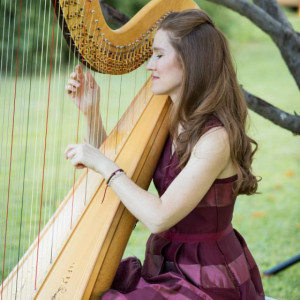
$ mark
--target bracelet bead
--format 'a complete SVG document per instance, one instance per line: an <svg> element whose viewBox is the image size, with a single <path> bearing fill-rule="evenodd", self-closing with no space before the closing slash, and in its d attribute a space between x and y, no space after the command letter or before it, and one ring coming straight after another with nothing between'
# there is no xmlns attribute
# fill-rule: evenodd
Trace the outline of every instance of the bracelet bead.
<svg viewBox="0 0 300 300"><path fill-rule="evenodd" d="M107 183L108 186L112 186L111 185L115 179L116 179L122 175L126 173L122 170L123 171L120 171L114 175L111 179L109 183Z"/></svg>
<svg viewBox="0 0 300 300"><path fill-rule="evenodd" d="M111 186L112 183L115 179L123 174L126 174L123 169L117 169L117 170L113 172L107 180L106 182L106 186L105 188L103 197L101 203L102 204L104 200L106 193L108 187Z"/></svg>
<svg viewBox="0 0 300 300"><path fill-rule="evenodd" d="M118 169L112 173L108 179L106 183L109 187L111 183L111 182L115 176L119 175L118 176L118 177L122 174L124 174L125 173L123 169Z"/></svg>

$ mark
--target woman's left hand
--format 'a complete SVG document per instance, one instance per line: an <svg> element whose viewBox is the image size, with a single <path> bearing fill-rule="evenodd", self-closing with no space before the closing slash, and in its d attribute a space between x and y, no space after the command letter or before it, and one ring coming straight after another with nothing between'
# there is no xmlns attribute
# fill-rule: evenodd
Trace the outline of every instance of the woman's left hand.
<svg viewBox="0 0 300 300"><path fill-rule="evenodd" d="M114 163L109 159L102 154L98 149L87 143L82 144L72 144L68 145L65 151L65 157L70 160L73 165L78 169L89 168L99 173L105 177L107 177L107 174L111 174L114 170L116 168Z"/></svg>

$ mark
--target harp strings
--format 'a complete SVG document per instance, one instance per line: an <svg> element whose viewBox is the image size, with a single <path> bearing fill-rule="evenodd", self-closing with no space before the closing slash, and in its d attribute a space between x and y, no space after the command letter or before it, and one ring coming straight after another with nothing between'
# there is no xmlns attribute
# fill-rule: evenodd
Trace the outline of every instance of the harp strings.
<svg viewBox="0 0 300 300"><path fill-rule="evenodd" d="M74 174L73 191L72 204L71 213L70 228L72 231L73 225L73 219L74 199L75 188L76 178L76 169L74 169ZM81 112L80 114L81 106L82 89L80 90L79 99L78 119L77 126L77 132L76 143L79 143L79 134L80 118ZM84 49L86 46L86 42L85 27L84 27L81 29L83 37L83 41ZM88 1L84 3L83 10L83 14L85 11L85 9L88 10L90 9L90 3L92 3ZM83 67L84 54L84 50L83 53L82 59L81 63ZM86 178L86 188L87 186L88 175ZM94 15L92 15L92 19L90 24L92 24ZM86 192L85 195L85 201L84 201L86 204ZM78 20L80 19L76 18L76 22L78 22ZM78 28L78 23L76 25ZM87 30L90 31L90 28ZM90 137L87 138L90 140ZM91 131L92 130L88 131L91 132Z"/></svg>
<svg viewBox="0 0 300 300"><path fill-rule="evenodd" d="M24 139L23 140L24 133L23 129L27 127L26 136L28 135L29 118L27 116L27 126L23 126L24 120L24 116L21 114L22 110L25 111L24 107L24 102L26 97L21 97L19 108L20 113L21 117L18 124L19 128L19 132L21 132L20 144L18 141L14 142L11 138L11 144L16 148L13 154L14 158L9 160L12 165L18 170L22 169L21 168L21 160L15 158L15 156L19 157L21 152L24 147L23 145ZM23 95L27 94L26 93L26 88L27 82L25 85L23 79L24 69L25 65L25 73L27 66L27 60L25 64L24 61L25 55L23 53L22 73L22 77L18 79L20 82L14 91L18 88L18 98L20 98L20 84L21 86L21 93L24 92ZM15 189L8 189L8 195L10 195L11 190L12 190L15 195L15 190L19 190L19 186L22 186L22 201L20 213L21 217L20 228L22 227L23 219L22 221L23 216L24 196L24 182L25 176L23 176L23 184L13 186ZM18 172L18 175L11 177L11 173L9 173L10 178L12 182L17 181L18 183L22 182L20 177L22 173L25 174L25 170L27 163L26 164L28 139L26 139L25 153L24 166L23 172ZM12 251L10 251L8 257L10 258L6 260L3 254L3 270L9 268L12 262L13 264L15 260L11 255ZM17 210L16 203L12 203L14 206L11 213L6 212L6 221L9 218L14 220L18 213ZM16 222L10 222L10 227L12 227L10 238L12 240L17 237L16 232ZM20 240L21 242L21 228L19 231L19 238L17 238L19 246L17 247L18 251L17 257L20 257L21 247ZM32 72L33 60L31 63L31 67L29 85L30 85L29 92L29 100L31 99L31 84ZM5 92L3 94L3 98L5 94L4 106L6 102L6 99L10 100L10 94ZM2 140L3 142L4 126L4 119L5 113L3 113L2 132ZM27 17L26 19L24 32L24 36L26 36L27 28ZM5 80L10 87L9 81L7 78L7 65L6 70ZM1 226L3 229L3 221L4 217L3 215L4 211L1 211L2 218L2 222ZM29 115L30 105L30 100L28 102L28 106L27 115ZM2 243L2 249L4 253L6 250L6 244L5 247ZM3 62L4 55L2 50L1 61ZM1 143L1 153L3 153L3 143ZM27 16L27 10L28 6L27 1L26 6L26 11L25 16ZM12 132L14 129L18 129L17 126L12 126ZM7 122L7 133L9 129L9 122ZM18 197L14 197L14 202L18 201ZM5 276L2 270L2 281ZM12 115L10 113L11 109L8 109L8 115ZM4 22L3 27L3 33L5 27L6 27ZM16 114L13 111L13 120ZM8 133L6 136L8 141L9 138ZM4 172L4 178L8 175ZM5 236L7 233L7 227L5 230ZM28 47L26 52L28 58ZM27 40L24 39L24 46ZM3 243L3 234L1 234L2 240ZM4 107L4 111L7 112L5 106ZM3 194L5 189L2 189L2 194ZM29 233L31 230L32 226L30 226ZM18 70L16 67L16 76ZM13 19L17 20L17 16ZM20 15L21 15L21 10L19 11ZM22 244L23 248L24 248L24 243ZM14 35L12 35L12 36L14 40ZM1 160L3 157L1 154ZM26 198L28 199L28 193ZM6 83L4 86L7 87ZM15 1L15 6L17 3ZM34 33L34 38L36 35ZM7 31L10 33L10 30ZM8 54L8 47L7 52ZM4 34L3 37L4 40ZM30 56L33 57L33 55ZM14 59L11 60L14 61ZM17 84L14 85L17 86Z"/></svg>
<svg viewBox="0 0 300 300"><path fill-rule="evenodd" d="M57 74L56 70L58 67L58 75L59 76L55 77L56 81L54 85L58 86L58 90L61 90L61 75L62 53L63 37L57 29L56 42L56 51L55 56L59 57L58 62L55 63L55 67L54 74ZM63 122L63 118L64 104L65 93L63 93L60 100L58 96L56 99L56 107L59 107L58 112L56 115L55 123L59 125L55 129L55 136L56 136L55 140L58 140L58 149L60 149L62 145L62 141L61 134L58 138L58 129L62 126ZM58 168L56 168L55 172L53 172L52 176L50 192L50 199L51 203L48 210L48 221L52 217L51 212L53 212L55 208L55 200L52 194L53 189L58 186L61 181L59 178L61 175ZM54 226L52 226L51 231L51 240L49 240L50 245L48 246L51 248L49 261L51 265L53 261L54 236L55 238L54 230ZM58 166L60 161L59 155L55 159L54 150L52 153L52 161L54 165ZM68 62L67 69L69 68L70 62L70 54L71 52L69 48ZM59 7L58 13L60 13L61 8ZM53 219L56 219L54 214Z"/></svg>
<svg viewBox="0 0 300 300"><path fill-rule="evenodd" d="M22 238L24 231L23 224L23 220L27 218L24 215L24 209L23 209L26 205L28 201L28 194L25 196L25 179L27 167L28 150L28 139L29 123L29 119L31 104L32 81L33 67L33 51L30 56L31 59L29 77L29 83L27 79L25 82L29 84L29 88L28 97L26 97L28 100L27 118L26 116L27 122L25 140L26 145L24 152L25 157L24 162L23 176L22 199L22 208L20 214L20 225L19 240L18 253L18 257L17 261L19 262L23 250L25 250L25 244L23 241L23 247L21 251L21 244ZM25 25L24 35L28 35L27 48L24 44L24 49L26 49L26 70L28 65L29 53L28 49L29 41L29 32L31 28L31 22L27 28ZM23 273L19 273L19 264L18 262L17 269L17 274L16 283L20 280L22 281ZM33 44L35 44L36 36L36 21L34 21L34 37ZM34 17L36 16L37 10L37 3L35 3L34 12ZM30 0L30 15L31 17L31 10L32 4ZM17 283L14 289L15 293L17 293ZM11 289L11 298L14 291ZM26 202L25 202L24 196L26 197ZM25 96L23 100L25 101ZM29 19L31 21L30 16ZM23 63L24 66L24 60ZM16 208L17 210L17 205Z"/></svg>
<svg viewBox="0 0 300 300"><path fill-rule="evenodd" d="M17 65L14 50L17 43L17 35L9 33L14 32L18 25L18 16L9 19L4 12L2 41L8 41L12 45L5 50L2 42L1 61L1 99L0 108L1 122L0 126L1 136L0 160L2 207L6 208L8 193L10 199L8 211L1 209L1 242L2 280L1 293L5 297L10 298L31 295L48 265L52 263L62 238L69 234L78 217L78 211L88 204L88 186L89 170L85 179L85 197L79 203L78 198L73 197L74 211L69 210L67 225L55 223L56 216L54 212L72 185L75 187L73 169L63 158L63 151L67 143L81 142L80 138L86 130L83 120L75 106L65 95L64 84L77 63L83 65L84 61L78 61L70 50L66 58L68 62L67 67L63 66L62 52L64 40L56 22L53 32L54 10L46 0L26 1L22 11L16 8L20 1L4 1L4 6L19 14L24 21L20 29L24 49ZM116 123L147 77L147 71L143 68L127 75L111 75L95 74L89 66L84 68L90 70L101 87L100 109L102 113L102 121L107 135ZM118 67L124 54L121 47L113 47L105 37L94 28L94 35L99 37L99 47L104 50L106 62L114 55L113 63ZM26 264L21 258L36 238L42 240L41 231L49 219L56 225L49 229L51 238L47 240L47 246L41 244L38 250L32 250L34 254ZM18 71L19 75L16 86L16 107L14 127L12 126L14 90L13 77ZM15 276L9 275L12 284L7 289L3 289L5 279L16 264ZM120 146L126 133L120 132L115 140L115 149ZM144 45L136 43L131 55L136 57ZM128 117L133 126L135 116L142 107L136 109ZM32 280L33 286L22 288L24 282ZM8 134L15 128L14 141ZM96 118L89 126L97 127ZM13 151L10 160L9 153L11 144ZM107 138L99 135L95 138L104 140ZM4 247L5 231L7 235L7 243ZM8 55L13 64L6 63ZM76 171L76 179L83 173ZM8 180L9 176L11 181L10 189L8 189ZM12 167L11 175L8 171L10 163ZM117 131L122 130L117 122ZM79 19L75 25L81 24ZM92 141L90 135L87 141ZM102 66L104 72L104 60ZM145 92L145 103L147 97Z"/></svg>
<svg viewBox="0 0 300 300"><path fill-rule="evenodd" d="M23 68L25 63L25 73L26 75L28 69L28 65L29 55L31 56L31 61L29 75L29 82L23 83L26 89L28 83L29 94L28 101L28 106L26 112L25 96L23 100L23 107L26 125L23 128L22 137L25 130L25 149L24 151L25 155L24 159L23 170L22 169L22 164L20 167L20 176L22 176L22 180L19 181L22 182L21 202L21 206L19 214L20 224L18 230L19 231L18 235L17 260L17 268L16 283L19 279L19 271L18 273L19 265L19 261L21 257L21 254L25 247L24 242L22 246L21 242L23 234L23 225L24 204L26 200L24 196L25 186L25 179L27 160L28 135L30 106L31 84L33 68L33 52L29 53L28 49L29 39L29 32L31 28L31 23L32 3L30 0L29 5L29 12L28 9L28 2L26 2L26 17L29 13L29 18L26 19L25 28L24 32L26 37L24 40L24 49L27 45L26 56L26 61L25 59L25 55L23 56L22 71L22 79L24 79L24 75ZM37 8L36 2L33 13L36 17ZM35 33L36 26L36 18L34 18L34 23L33 27ZM14 291L17 293L17 283ZM35 42L35 34L34 35L33 45ZM21 152L22 147L20 147L19 150ZM16 213L18 213L17 206L16 209ZM20 276L24 275L21 272ZM27 19L29 24L27 25Z"/></svg>
<svg viewBox="0 0 300 300"><path fill-rule="evenodd" d="M53 49L54 47L54 40L55 34L54 36L55 23L56 5L54 9L52 28L51 48L50 61L49 83L48 89L48 93L47 110L46 123L45 128L46 126L45 137L45 142L43 160L43 167L42 184L41 188L40 207L39 219L38 234L38 242L36 260L35 282L35 290L37 286L38 265L39 261L39 247L40 239L41 225L42 217L43 199L45 172L46 155L47 145L48 128L49 112L50 101L52 72ZM50 9L49 11L49 21L50 19ZM48 25L48 33L49 31L50 25L49 27Z"/></svg>
<svg viewBox="0 0 300 300"><path fill-rule="evenodd" d="M11 178L11 173L13 149L14 125L15 127L15 109L16 105L17 83L18 76L17 71L18 71L19 49L20 39L21 21L22 1L20 3L19 23L18 34L17 51L16 68L16 72L14 88L13 112L12 123L11 143L10 150L9 171L8 180L7 199L6 208L5 229L3 247L3 253L2 274L2 284L3 286L4 277L5 263L6 253L7 233L9 224L8 223L8 215L10 198ZM2 291L1 293L1 300L2 298ZM9 255L9 259L10 257L10 253L8 253Z"/></svg>

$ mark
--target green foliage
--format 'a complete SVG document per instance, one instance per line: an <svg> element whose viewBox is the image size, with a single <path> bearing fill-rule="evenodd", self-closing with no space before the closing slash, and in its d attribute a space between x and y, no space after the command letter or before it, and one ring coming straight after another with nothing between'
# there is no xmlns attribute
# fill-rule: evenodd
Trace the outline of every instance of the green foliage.
<svg viewBox="0 0 300 300"><path fill-rule="evenodd" d="M148 0L134 0L136 1L128 0L106 0L103 2L110 4L110 5L126 15L130 18L134 16L139 10L149 2Z"/></svg>
<svg viewBox="0 0 300 300"><path fill-rule="evenodd" d="M27 1L21 1L15 0L13 1L6 0L1 1L0 12L0 38L1 42L0 53L0 71L11 73L15 72L17 59L18 61L18 72L30 73L31 71L38 72L43 68L48 72L51 56L51 48L54 48L53 63L58 63L61 59L63 62L67 61L69 51L63 38L59 27L57 18L54 19L55 24L53 37L53 46L52 45L52 35L54 7L50 1L35 0ZM60 50L60 54L55 54L56 47Z"/></svg>

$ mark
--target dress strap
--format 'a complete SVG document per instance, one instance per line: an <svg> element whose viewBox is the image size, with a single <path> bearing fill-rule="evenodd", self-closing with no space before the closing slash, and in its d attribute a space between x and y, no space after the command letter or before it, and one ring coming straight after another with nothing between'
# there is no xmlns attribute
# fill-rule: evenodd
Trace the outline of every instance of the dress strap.
<svg viewBox="0 0 300 300"><path fill-rule="evenodd" d="M206 133L207 131L215 127L223 127L223 125L221 121L216 117L212 115L205 124L205 125L202 131L202 134Z"/></svg>

